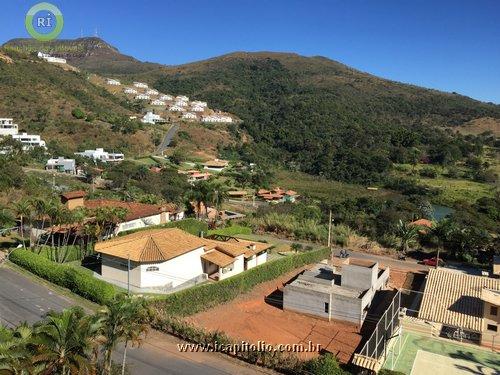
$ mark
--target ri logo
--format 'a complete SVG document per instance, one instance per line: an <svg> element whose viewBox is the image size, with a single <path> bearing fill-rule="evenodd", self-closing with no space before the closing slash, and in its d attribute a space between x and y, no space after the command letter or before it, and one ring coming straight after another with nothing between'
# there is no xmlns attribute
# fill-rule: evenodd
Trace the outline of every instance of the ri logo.
<svg viewBox="0 0 500 375"><path fill-rule="evenodd" d="M26 15L25 24L28 33L34 38L41 41L48 41L56 38L62 30L64 22L61 11L55 5L45 2L37 4L30 8Z"/></svg>

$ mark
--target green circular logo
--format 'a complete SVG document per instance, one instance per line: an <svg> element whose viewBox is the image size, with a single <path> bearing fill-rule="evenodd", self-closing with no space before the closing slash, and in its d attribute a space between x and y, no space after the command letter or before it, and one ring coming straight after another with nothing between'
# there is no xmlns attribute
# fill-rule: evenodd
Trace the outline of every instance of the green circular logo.
<svg viewBox="0 0 500 375"><path fill-rule="evenodd" d="M29 34L34 38L40 41L47 41L55 39L62 31L64 22L62 13L55 5L45 2L37 4L30 8L25 17L25 27Z"/></svg>

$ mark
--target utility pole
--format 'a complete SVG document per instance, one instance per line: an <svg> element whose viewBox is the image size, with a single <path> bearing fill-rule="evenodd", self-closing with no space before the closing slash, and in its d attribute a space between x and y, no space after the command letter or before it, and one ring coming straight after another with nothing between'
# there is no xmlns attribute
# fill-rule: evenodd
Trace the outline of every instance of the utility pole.
<svg viewBox="0 0 500 375"><path fill-rule="evenodd" d="M330 209L329 213L329 217L328 234L328 240L327 244L329 248L331 245L331 228L332 216L332 212Z"/></svg>
<svg viewBox="0 0 500 375"><path fill-rule="evenodd" d="M128 254L127 267L127 294L130 295L130 253Z"/></svg>

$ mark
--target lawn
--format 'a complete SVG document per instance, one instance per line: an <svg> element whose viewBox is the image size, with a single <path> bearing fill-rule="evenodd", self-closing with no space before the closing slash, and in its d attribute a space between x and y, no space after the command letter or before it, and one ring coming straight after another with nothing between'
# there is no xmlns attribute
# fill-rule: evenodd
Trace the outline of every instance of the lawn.
<svg viewBox="0 0 500 375"><path fill-rule="evenodd" d="M366 196L379 197L387 197L396 193L382 189L374 190L369 190L363 186L334 181L300 172L294 172L281 170L276 173L276 180L275 184L285 189L291 189L296 191L300 194L309 196L313 198L321 199L342 200L349 198L354 198Z"/></svg>

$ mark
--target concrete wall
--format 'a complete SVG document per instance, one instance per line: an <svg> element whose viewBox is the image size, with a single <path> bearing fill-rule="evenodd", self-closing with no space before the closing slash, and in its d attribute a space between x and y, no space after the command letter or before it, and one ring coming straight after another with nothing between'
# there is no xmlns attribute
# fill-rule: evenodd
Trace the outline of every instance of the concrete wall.
<svg viewBox="0 0 500 375"><path fill-rule="evenodd" d="M245 262L246 266L245 269L250 269L256 266L257 264L257 257L258 256L254 255L251 257L246 259Z"/></svg>
<svg viewBox="0 0 500 375"><path fill-rule="evenodd" d="M481 345L491 348L500 349L500 306L491 304L491 303L485 301L483 309L483 317L484 315L481 337ZM492 316L491 312L491 307L497 307L497 314ZM487 329L489 324L497 327L497 331Z"/></svg>
<svg viewBox="0 0 500 375"><path fill-rule="evenodd" d="M257 255L257 265L263 264L263 263L267 262L267 255L268 255L267 251L266 251Z"/></svg>
<svg viewBox="0 0 500 375"><path fill-rule="evenodd" d="M236 257L234 262L232 265L232 270L229 270L225 272L223 272L223 268L219 270L219 280L222 280L240 273L244 271L244 257L245 256L241 255L237 257Z"/></svg>
<svg viewBox="0 0 500 375"><path fill-rule="evenodd" d="M364 290L369 289L376 283L378 271L378 266L376 265L372 267L366 267L354 265L343 265L341 273L341 286L360 290Z"/></svg>
<svg viewBox="0 0 500 375"><path fill-rule="evenodd" d="M201 256L204 252L203 248L201 247L188 253L179 256L162 263L149 263L141 265L142 276L141 277L141 287L155 287L168 285L170 284L175 287L186 282L202 275L203 271L201 259ZM146 271L149 266L156 266L160 269L157 271Z"/></svg>
<svg viewBox="0 0 500 375"><path fill-rule="evenodd" d="M115 235L121 232L135 229L142 228L153 225L158 225L162 223L162 219L161 214L157 214L151 216L137 219L125 222L119 224L115 230Z"/></svg>
<svg viewBox="0 0 500 375"><path fill-rule="evenodd" d="M333 319L349 321L350 322L361 325L363 317L362 315L363 313L362 299L349 297L338 294L332 294L331 313L331 318Z"/></svg>
<svg viewBox="0 0 500 375"><path fill-rule="evenodd" d="M317 316L328 320L330 316L329 312L325 312L325 303L328 303L330 310L332 305L330 295L331 294L299 288L292 285L287 285L283 290L283 309L286 310L294 311L309 315Z"/></svg>
<svg viewBox="0 0 500 375"><path fill-rule="evenodd" d="M127 260L103 254L102 253L102 262L101 273L102 277L106 279L113 280L126 284L128 279L128 271ZM141 287L141 270L139 265L131 261L130 270L130 284L137 287Z"/></svg>

